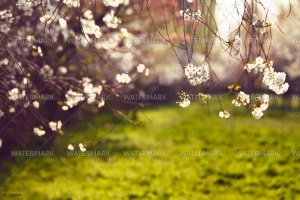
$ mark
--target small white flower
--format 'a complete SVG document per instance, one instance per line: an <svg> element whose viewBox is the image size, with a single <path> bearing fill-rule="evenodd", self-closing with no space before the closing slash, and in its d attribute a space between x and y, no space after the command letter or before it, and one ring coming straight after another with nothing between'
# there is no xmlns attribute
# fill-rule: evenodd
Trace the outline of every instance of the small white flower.
<svg viewBox="0 0 300 200"><path fill-rule="evenodd" d="M131 79L128 74L124 73L120 74L117 74L116 76L116 80L120 83L130 83L131 81Z"/></svg>
<svg viewBox="0 0 300 200"><path fill-rule="evenodd" d="M230 116L230 115L229 111L225 110L224 111L220 111L219 113L219 117L224 118L229 118Z"/></svg>
<svg viewBox="0 0 300 200"><path fill-rule="evenodd" d="M62 29L67 28L67 21L63 18L59 18L59 24Z"/></svg>
<svg viewBox="0 0 300 200"><path fill-rule="evenodd" d="M82 93L79 93L72 90L69 90L65 95L67 102L66 100L67 107L68 105L70 109L71 108L78 105L78 103L85 100L85 99Z"/></svg>
<svg viewBox="0 0 300 200"><path fill-rule="evenodd" d="M104 106L105 105L105 101L102 99L101 99L98 104L98 108L100 108Z"/></svg>
<svg viewBox="0 0 300 200"><path fill-rule="evenodd" d="M2 146L2 142L3 144L1 137L0 139L0 149Z"/></svg>
<svg viewBox="0 0 300 200"><path fill-rule="evenodd" d="M69 109L69 107L65 105L63 105L62 107L62 111L63 110L65 111Z"/></svg>
<svg viewBox="0 0 300 200"><path fill-rule="evenodd" d="M263 116L263 112L261 108L257 107L259 108L255 108L252 112L252 114L255 119L259 119Z"/></svg>
<svg viewBox="0 0 300 200"><path fill-rule="evenodd" d="M8 92L9 97L8 98L13 101L17 101L15 100L19 99L20 94L19 93L19 89L18 88L14 88Z"/></svg>
<svg viewBox="0 0 300 200"><path fill-rule="evenodd" d="M209 68L206 64L199 66L194 66L193 64L189 63L185 68L184 72L188 79L190 84L194 86L195 86L207 81L209 78Z"/></svg>
<svg viewBox="0 0 300 200"><path fill-rule="evenodd" d="M233 98L232 103L233 105L237 107L240 107L241 105L242 104L238 101L234 99Z"/></svg>
<svg viewBox="0 0 300 200"><path fill-rule="evenodd" d="M184 100L180 102L176 102L179 103L180 106L184 108L189 106L191 102L190 101L189 99L184 99Z"/></svg>
<svg viewBox="0 0 300 200"><path fill-rule="evenodd" d="M137 71L140 73L142 73L145 69L145 65L143 64L139 64L137 67Z"/></svg>
<svg viewBox="0 0 300 200"><path fill-rule="evenodd" d="M74 150L74 146L72 144L68 144L68 148L67 146L68 150L73 151Z"/></svg>
<svg viewBox="0 0 300 200"><path fill-rule="evenodd" d="M93 19L93 14L91 10L89 10L85 11L85 13L83 15L85 18L90 20Z"/></svg>
<svg viewBox="0 0 300 200"><path fill-rule="evenodd" d="M40 70L41 74L45 76L52 76L53 74L53 69L48 65L44 65Z"/></svg>
<svg viewBox="0 0 300 200"><path fill-rule="evenodd" d="M61 65L58 69L59 74L63 74L63 75L67 74L68 70L66 67L62 66Z"/></svg>
<svg viewBox="0 0 300 200"><path fill-rule="evenodd" d="M235 98L232 102L232 104L238 107L242 105L242 104L245 105L246 105L250 103L250 97L247 93L246 95L243 91L241 91L237 94L236 101Z"/></svg>
<svg viewBox="0 0 300 200"><path fill-rule="evenodd" d="M88 94L91 93L92 93L93 85L92 83L89 83L85 85L84 88L84 93Z"/></svg>
<svg viewBox="0 0 300 200"><path fill-rule="evenodd" d="M266 111L269 105L266 103L262 103L264 104L261 104L259 108L262 110L260 111Z"/></svg>
<svg viewBox="0 0 300 200"><path fill-rule="evenodd" d="M106 14L103 18L103 22L105 22L108 27L111 28L117 28L120 23L121 23L121 19L115 16L115 11L111 10L110 13L106 13Z"/></svg>
<svg viewBox="0 0 300 200"><path fill-rule="evenodd" d="M149 72L150 72L149 68L146 68L145 71L145 76L149 76Z"/></svg>
<svg viewBox="0 0 300 200"><path fill-rule="evenodd" d="M79 143L79 147L82 152L85 152L86 150L86 149L82 143Z"/></svg>
<svg viewBox="0 0 300 200"><path fill-rule="evenodd" d="M39 102L37 101L35 101L32 103L35 108L38 109L39 107Z"/></svg>
<svg viewBox="0 0 300 200"><path fill-rule="evenodd" d="M46 133L45 130L43 130L37 127L36 126L33 130L33 131L37 136L41 136L45 134Z"/></svg>
<svg viewBox="0 0 300 200"><path fill-rule="evenodd" d="M23 84L26 85L28 84L28 79L27 78L23 78Z"/></svg>
<svg viewBox="0 0 300 200"><path fill-rule="evenodd" d="M12 113L16 112L15 111L15 109L16 108L13 107L9 108L9 112ZM0 115L1 117L1 113Z"/></svg>
<svg viewBox="0 0 300 200"><path fill-rule="evenodd" d="M62 125L61 121L57 121L59 122L49 122L49 126L52 131L56 131L61 129Z"/></svg>

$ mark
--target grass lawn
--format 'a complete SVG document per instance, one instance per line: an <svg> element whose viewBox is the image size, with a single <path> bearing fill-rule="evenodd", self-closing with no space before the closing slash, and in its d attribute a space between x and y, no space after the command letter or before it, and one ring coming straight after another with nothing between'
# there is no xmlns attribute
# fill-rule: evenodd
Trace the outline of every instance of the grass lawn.
<svg viewBox="0 0 300 200"><path fill-rule="evenodd" d="M223 200L272 199L300 199L300 120L299 111L288 111L271 109L267 110L263 119L255 121L250 112L242 108L233 108L228 101L224 106L232 111L232 117L228 119L222 119L218 117L218 102L210 102L209 110L199 102L195 102L185 109L176 105L162 106L143 109L138 112L139 125L135 125L112 116L100 114L92 120L77 125L70 130L65 130L65 134L56 138L54 157L18 157L15 163L11 164L11 172L5 174L2 172L1 177L5 180L9 179L1 189L2 193L20 194L10 199L156 199L219 199ZM99 156L70 156L67 147L69 143L77 143L74 151L79 152L78 145L81 141L86 147L88 152L93 151ZM293 155L299 151L299 155ZM262 156L256 156L259 152Z"/></svg>

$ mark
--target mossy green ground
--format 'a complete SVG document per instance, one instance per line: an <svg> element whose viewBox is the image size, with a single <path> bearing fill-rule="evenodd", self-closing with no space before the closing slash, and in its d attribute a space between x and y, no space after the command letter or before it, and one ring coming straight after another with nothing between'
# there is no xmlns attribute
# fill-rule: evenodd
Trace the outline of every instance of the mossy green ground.
<svg viewBox="0 0 300 200"><path fill-rule="evenodd" d="M64 136L57 136L55 146L55 157L20 157L12 167L10 174L1 174L7 181L1 189L1 192L22 194L17 199L159 199L230 199L234 200L257 199L300 199L300 157L292 154L300 149L300 120L299 111L290 111L270 109L265 114L264 119L256 120L251 116L251 112L241 108L233 108L228 101L223 107L233 109L231 119L219 119L218 114L218 102L212 102L208 109L199 102L191 104L188 108L182 108L177 105L173 105L148 108L139 111L137 120L141 122L137 126L110 115L100 114L88 122L84 122L65 132ZM68 156L67 147L69 143L80 143L84 143L88 151L106 151L107 155L99 156ZM263 151L279 153L279 156L267 156L237 155L237 151ZM155 153L162 153L157 156L126 156L124 152L135 151L143 152L151 150ZM210 155L194 156L182 156L183 151L210 152ZM76 145L75 150L80 150Z"/></svg>

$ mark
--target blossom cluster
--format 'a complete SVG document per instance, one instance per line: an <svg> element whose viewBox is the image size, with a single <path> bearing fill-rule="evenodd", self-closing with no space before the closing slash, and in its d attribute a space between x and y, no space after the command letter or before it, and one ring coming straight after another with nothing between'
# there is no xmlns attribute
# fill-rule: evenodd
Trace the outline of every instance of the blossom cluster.
<svg viewBox="0 0 300 200"><path fill-rule="evenodd" d="M68 90L68 91L65 95L66 100L64 105L62 107L63 110L68 110L68 109L78 105L78 104L86 99L88 104L92 104L96 102L97 98L97 95L100 95L103 89L101 85L98 85L94 86L89 78L85 77L84 77L81 82L83 87L83 93L74 91L72 89ZM98 103L98 107L102 107L104 104L103 99L99 102Z"/></svg>
<svg viewBox="0 0 300 200"><path fill-rule="evenodd" d="M273 91L277 94L281 94L285 93L288 89L289 88L289 84L285 82L286 78L286 73L284 72L275 72L273 66L273 61L267 61L260 57L257 57L254 62L246 64L245 69L249 72L251 72L254 68L255 73L260 72L264 73L263 74L263 83L267 85L269 89Z"/></svg>
<svg viewBox="0 0 300 200"><path fill-rule="evenodd" d="M11 11L7 9L0 11L0 21L4 21L0 24L0 28L1 32L6 33L8 33L10 30L10 24L11 24L13 20ZM3 23L4 22L6 23Z"/></svg>
<svg viewBox="0 0 300 200"><path fill-rule="evenodd" d="M116 76L116 80L120 83L127 83L127 84L131 82L131 80L130 76L126 73L121 73L123 74L117 74Z"/></svg>
<svg viewBox="0 0 300 200"><path fill-rule="evenodd" d="M92 11L88 10L83 14L84 18L80 18L82 19L80 20L82 25L83 31L84 32L86 37L89 38L88 35L93 35L97 38L100 38L102 34L100 30L100 27L96 25L94 20L93 17Z"/></svg>
<svg viewBox="0 0 300 200"><path fill-rule="evenodd" d="M148 67L147 69L144 64L139 64L137 67L137 71L138 73L142 73L145 72L145 76L148 76L150 71Z"/></svg>
<svg viewBox="0 0 300 200"><path fill-rule="evenodd" d="M231 116L228 110L223 110L219 112L219 117L227 119Z"/></svg>
<svg viewBox="0 0 300 200"><path fill-rule="evenodd" d="M240 91L237 95L236 99L233 99L232 102L233 105L238 107L242 105L242 104L245 105L249 104L250 102L250 97L247 93L246 95L243 91Z"/></svg>
<svg viewBox="0 0 300 200"><path fill-rule="evenodd" d="M103 20L109 28L117 28L120 23L121 25L121 19L115 16L115 11L111 10L110 12L106 13L106 14L103 18Z"/></svg>
<svg viewBox="0 0 300 200"><path fill-rule="evenodd" d="M257 97L255 101L252 106L253 109L252 114L255 119L259 119L263 116L264 112L268 108L269 104L269 95L265 94L263 95L261 96L263 97Z"/></svg>
<svg viewBox="0 0 300 200"><path fill-rule="evenodd" d="M204 64L200 66L196 66L190 63L185 67L184 72L187 77L190 84L194 86L198 85L205 82L209 80L209 68L207 64Z"/></svg>
<svg viewBox="0 0 300 200"><path fill-rule="evenodd" d="M189 98L189 95L186 93L182 91L183 92L179 93L179 97L181 101L179 102L175 102L177 103L182 107L184 108L189 106L191 102Z"/></svg>

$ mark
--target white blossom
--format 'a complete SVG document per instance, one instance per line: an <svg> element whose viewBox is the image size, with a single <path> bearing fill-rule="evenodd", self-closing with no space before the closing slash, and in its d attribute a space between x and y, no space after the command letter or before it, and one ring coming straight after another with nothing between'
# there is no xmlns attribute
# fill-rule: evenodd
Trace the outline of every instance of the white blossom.
<svg viewBox="0 0 300 200"><path fill-rule="evenodd" d="M94 103L96 101L96 97L98 94L99 96L102 91L102 87L101 85L95 86L91 83L90 84L90 79L86 78L83 79L84 92L87 96L87 103L90 104Z"/></svg>
<svg viewBox="0 0 300 200"><path fill-rule="evenodd" d="M77 106L77 104L85 99L82 93L79 93L72 90L70 90L65 94L66 100L67 107L68 105L70 109L71 108L75 106Z"/></svg>
<svg viewBox="0 0 300 200"><path fill-rule="evenodd" d="M209 67L205 64L204 64L200 66L194 66L193 64L189 63L185 68L184 72L188 79L190 84L194 86L195 86L207 81L209 78Z"/></svg>
<svg viewBox="0 0 300 200"><path fill-rule="evenodd" d="M1 60L0 61L0 65L7 65L9 62L10 61L6 58L5 58Z"/></svg>
<svg viewBox="0 0 300 200"><path fill-rule="evenodd" d="M67 21L63 18L59 18L59 24L62 29L67 28Z"/></svg>
<svg viewBox="0 0 300 200"><path fill-rule="evenodd" d="M270 87L268 88L273 91L277 94L281 94L285 93L288 89L289 88L289 84L287 83L285 83L286 75L284 72L276 72L269 70L265 70L264 74L263 75L263 83Z"/></svg>
<svg viewBox="0 0 300 200"><path fill-rule="evenodd" d="M93 35L97 38L100 38L102 34L100 30L100 27L96 25L94 20L90 18L92 18L92 13L88 13L90 14L86 14L87 19L85 18L81 18L80 21L81 22L83 31L87 38L89 39L88 35Z"/></svg>
<svg viewBox="0 0 300 200"><path fill-rule="evenodd" d="M69 109L69 107L65 105L63 105L62 107L62 111L63 110L65 111Z"/></svg>
<svg viewBox="0 0 300 200"><path fill-rule="evenodd" d="M32 103L35 108L38 109L39 107L39 102L37 101L35 101Z"/></svg>
<svg viewBox="0 0 300 200"><path fill-rule="evenodd" d="M180 106L184 108L189 106L191 102L189 99L184 99L184 100L180 102L176 102L179 103Z"/></svg>
<svg viewBox="0 0 300 200"><path fill-rule="evenodd" d="M177 93L179 94L179 98L182 100L179 102L175 102L177 103L182 107L184 108L189 106L191 102L189 98L189 95L188 94L184 92Z"/></svg>
<svg viewBox="0 0 300 200"><path fill-rule="evenodd" d="M23 78L23 84L26 85L28 84L28 79L27 78Z"/></svg>
<svg viewBox="0 0 300 200"><path fill-rule="evenodd" d="M105 104L105 102L102 98L98 103L98 108L100 108L104 106Z"/></svg>
<svg viewBox="0 0 300 200"><path fill-rule="evenodd" d="M117 74L116 76L116 80L120 83L127 83L127 84L131 82L131 80L130 76L126 73L121 73L123 74Z"/></svg>
<svg viewBox="0 0 300 200"><path fill-rule="evenodd" d="M54 131L60 130L62 126L62 122L60 120L56 122L52 122L52 121L48 123L50 124L48 124L51 130Z"/></svg>
<svg viewBox="0 0 300 200"><path fill-rule="evenodd" d="M143 64L139 64L137 67L137 71L140 73L142 73L145 69L145 65Z"/></svg>
<svg viewBox="0 0 300 200"><path fill-rule="evenodd" d="M259 119L263 116L263 112L261 108L259 107L255 108L252 112L252 114L255 119Z"/></svg>
<svg viewBox="0 0 300 200"><path fill-rule="evenodd" d="M74 150L74 146L72 144L68 144L68 148L67 146L68 150L73 151Z"/></svg>
<svg viewBox="0 0 300 200"><path fill-rule="evenodd" d="M8 92L8 96L9 100L15 101L24 97L26 94L25 90L22 91L22 93L20 93L18 88L14 88Z"/></svg>
<svg viewBox="0 0 300 200"><path fill-rule="evenodd" d="M93 14L91 10L89 10L85 11L85 13L83 15L85 18L90 20L93 19Z"/></svg>
<svg viewBox="0 0 300 200"><path fill-rule="evenodd" d="M255 105L253 109L252 114L255 119L260 119L263 115L264 113L262 112L266 111L269 105L269 95L265 94L263 95L261 96L263 97L257 97L256 101L254 105Z"/></svg>
<svg viewBox="0 0 300 200"><path fill-rule="evenodd" d="M230 116L230 115L229 111L225 110L219 112L219 117L224 118L229 118Z"/></svg>
<svg viewBox="0 0 300 200"><path fill-rule="evenodd" d="M58 72L59 74L63 74L63 75L67 74L68 70L66 67L62 66L58 67Z"/></svg>
<svg viewBox="0 0 300 200"><path fill-rule="evenodd" d="M264 72L265 68L266 70L269 65L270 68L272 68L272 64L273 64L271 60L268 64L270 64L268 65L267 64L264 60L264 59L259 56L259 57L256 58L254 63L247 63L245 67L244 68L249 72L251 72L254 68L255 72L255 73L260 72Z"/></svg>
<svg viewBox="0 0 300 200"><path fill-rule="evenodd" d="M146 68L145 71L145 76L149 76L150 71L149 68Z"/></svg>
<svg viewBox="0 0 300 200"><path fill-rule="evenodd" d="M86 149L82 143L79 143L79 147L82 152L85 152L86 150Z"/></svg>
<svg viewBox="0 0 300 200"><path fill-rule="evenodd" d="M235 98L232 102L233 105L238 107L242 105L242 104L245 105L249 104L250 102L250 97L247 93L246 95L243 91L241 91L237 94L236 99Z"/></svg>
<svg viewBox="0 0 300 200"><path fill-rule="evenodd" d="M117 28L120 23L121 23L121 19L115 16L115 11L111 10L110 13L106 13L106 14L103 18L103 22L105 22L108 27L111 28Z"/></svg>
<svg viewBox="0 0 300 200"><path fill-rule="evenodd" d="M266 61L262 58L261 57L257 57L254 63L248 63L244 68L249 72L251 72L254 68L255 73L259 72L263 72L263 77L262 82L268 86L270 90L274 91L277 94L281 94L285 93L288 89L290 84L286 83L285 84L286 77L286 73L284 72L275 72L273 66L273 61Z"/></svg>
<svg viewBox="0 0 300 200"><path fill-rule="evenodd" d="M44 65L40 70L41 74L43 74L45 76L52 76L53 74L54 73L52 68L48 65Z"/></svg>
<svg viewBox="0 0 300 200"><path fill-rule="evenodd" d="M34 134L38 135L36 136L41 136L45 134L46 133L45 130L43 130L37 127L36 126L33 130Z"/></svg>

